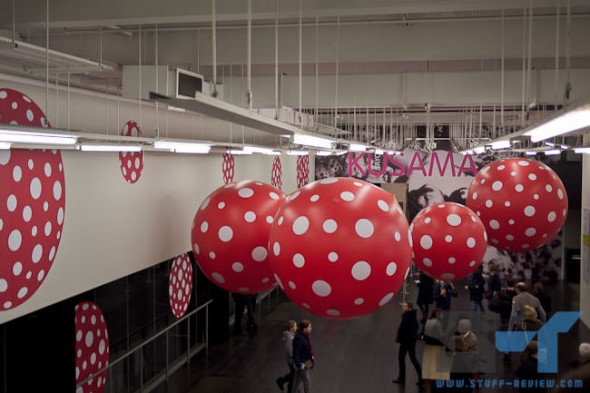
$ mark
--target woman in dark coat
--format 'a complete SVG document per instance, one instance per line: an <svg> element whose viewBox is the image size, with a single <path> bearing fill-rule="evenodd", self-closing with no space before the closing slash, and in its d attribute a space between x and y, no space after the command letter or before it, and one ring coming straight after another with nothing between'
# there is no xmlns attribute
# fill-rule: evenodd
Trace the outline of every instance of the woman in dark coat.
<svg viewBox="0 0 590 393"><path fill-rule="evenodd" d="M422 316L421 322L425 323L428 317L429 311L429 305L433 303L434 280L430 276L420 271L418 286L418 292L417 299L416 303L420 309Z"/></svg>
<svg viewBox="0 0 590 393"><path fill-rule="evenodd" d="M405 384L406 371L405 368L405 360L406 354L409 354L410 359L418 375L418 385L423 387L424 383L422 377L422 373L420 364L417 359L415 351L416 342L418 338L418 327L417 312L412 303L402 303L402 319L397 332L396 342L400 344L398 355L399 369L398 378L391 381L401 385Z"/></svg>

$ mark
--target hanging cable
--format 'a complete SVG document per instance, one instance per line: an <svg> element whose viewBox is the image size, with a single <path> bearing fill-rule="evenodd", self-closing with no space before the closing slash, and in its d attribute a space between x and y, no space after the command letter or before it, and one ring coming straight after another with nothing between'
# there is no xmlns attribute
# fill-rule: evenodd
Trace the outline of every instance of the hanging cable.
<svg viewBox="0 0 590 393"><path fill-rule="evenodd" d="M339 62L340 40L340 18L338 15L337 19L336 34L336 59L335 82L335 94L334 103L335 101L334 108L334 115L333 124L334 128L337 128L338 106L338 96L339 74Z"/></svg>
<svg viewBox="0 0 590 393"><path fill-rule="evenodd" d="M500 102L500 124L501 132L504 133L505 131L504 105L505 87L505 26L504 9L502 9L501 24L501 93Z"/></svg>
<svg viewBox="0 0 590 393"><path fill-rule="evenodd" d="M526 36L527 28L527 10L525 6L524 10L522 29L522 76L521 99L520 109L521 121L521 127L524 128L525 124L525 105L526 99L525 95L526 89L526 45L527 41Z"/></svg>
<svg viewBox="0 0 590 393"><path fill-rule="evenodd" d="M298 107L299 113L299 123L301 126L302 120L302 55L303 51L302 49L303 45L302 38L302 19L303 11L302 0L300 0L299 3L299 101L299 109Z"/></svg>
<svg viewBox="0 0 590 393"><path fill-rule="evenodd" d="M45 104L45 111L46 117L49 113L49 107L48 109L49 101L49 0L46 0L46 49L45 53L46 57L46 81Z"/></svg>
<svg viewBox="0 0 590 393"><path fill-rule="evenodd" d="M67 76L67 87L68 91L67 98L67 125L68 129L71 129L71 112L70 108L71 104L70 97L70 73L68 73Z"/></svg>
<svg viewBox="0 0 590 393"><path fill-rule="evenodd" d="M157 93L160 94L159 83L159 63L158 59L159 55L159 39L158 24L156 21L155 28L155 35L154 39L155 49L155 60L154 58L155 64L155 88ZM159 138L159 103L156 99L155 104L155 120L156 124L155 128L156 134L156 138Z"/></svg>
<svg viewBox="0 0 590 393"><path fill-rule="evenodd" d="M139 123L140 129L142 126L142 26L140 23L139 28L138 44L139 62L138 76L139 80L139 92L138 96L139 114Z"/></svg>
<svg viewBox="0 0 590 393"><path fill-rule="evenodd" d="M572 88L570 81L570 69L571 65L570 50L570 45L571 23L571 15L570 0L566 0L566 66L566 81L564 95L564 106L568 105Z"/></svg>
<svg viewBox="0 0 590 393"><path fill-rule="evenodd" d="M216 47L216 0L212 0L212 63L213 85L212 96L217 98L217 70Z"/></svg>
<svg viewBox="0 0 590 393"><path fill-rule="evenodd" d="M558 91L559 69L560 36L560 0L556 0L556 17L555 40L555 60L554 83L554 111L557 110L558 104L558 97L557 93Z"/></svg>
<svg viewBox="0 0 590 393"><path fill-rule="evenodd" d="M527 89L526 104L528 102L527 109L531 109L532 107L534 97L533 96L532 70L532 62L533 28L533 4L531 0L529 2L529 15L528 32L527 55Z"/></svg>
<svg viewBox="0 0 590 393"><path fill-rule="evenodd" d="M279 37L279 0L276 0L275 28L275 51L274 55L275 79L275 119L278 120L279 118L279 66L278 62L279 58L279 43L278 45Z"/></svg>
<svg viewBox="0 0 590 393"><path fill-rule="evenodd" d="M252 20L252 0L248 0L248 5L247 28L247 103L250 110L252 109L252 101L253 97L252 97L251 74L251 53L252 39L251 32L252 28L251 24Z"/></svg>
<svg viewBox="0 0 590 393"><path fill-rule="evenodd" d="M319 56L319 19L316 15L315 26L315 112L316 122L319 114L319 64L318 60Z"/></svg>

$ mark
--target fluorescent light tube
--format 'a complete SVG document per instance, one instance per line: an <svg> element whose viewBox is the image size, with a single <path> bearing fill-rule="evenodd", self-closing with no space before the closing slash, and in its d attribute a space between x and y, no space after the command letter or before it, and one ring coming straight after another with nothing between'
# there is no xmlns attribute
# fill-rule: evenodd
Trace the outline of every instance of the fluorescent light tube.
<svg viewBox="0 0 590 393"><path fill-rule="evenodd" d="M249 155L253 154L252 152L248 152L243 150L230 150L227 152L233 155Z"/></svg>
<svg viewBox="0 0 590 393"><path fill-rule="evenodd" d="M574 148L575 153L580 154L590 154L590 147L578 147Z"/></svg>
<svg viewBox="0 0 590 393"><path fill-rule="evenodd" d="M17 143L45 144L58 145L72 145L76 143L77 139L75 136L63 134L40 133L32 132L22 132L0 129L0 142Z"/></svg>
<svg viewBox="0 0 590 393"><path fill-rule="evenodd" d="M326 151L317 151L316 154L318 156L328 156L332 154L332 152Z"/></svg>
<svg viewBox="0 0 590 393"><path fill-rule="evenodd" d="M318 137L302 134L294 134L293 139L294 144L298 144L316 147L325 148L332 148L332 141L328 139L324 138Z"/></svg>
<svg viewBox="0 0 590 393"><path fill-rule="evenodd" d="M551 120L531 129L524 134L530 136L532 142L537 142L574 131L586 127L590 126L590 109L586 106L576 110L567 112Z"/></svg>
<svg viewBox="0 0 590 393"><path fill-rule="evenodd" d="M539 152L537 151L527 151L526 150L525 155L533 156L537 154Z"/></svg>
<svg viewBox="0 0 590 393"><path fill-rule="evenodd" d="M102 144L81 144L79 149L83 151L98 152L137 152L141 151L141 147L136 145L120 145L114 144L110 145Z"/></svg>
<svg viewBox="0 0 590 393"><path fill-rule="evenodd" d="M478 146L473 149L473 152L476 154L481 154L485 152L486 150L485 146Z"/></svg>
<svg viewBox="0 0 590 393"><path fill-rule="evenodd" d="M287 155L300 156L308 155L309 153L308 151L296 150L289 150L288 152L287 150Z"/></svg>
<svg viewBox="0 0 590 393"><path fill-rule="evenodd" d="M157 149L167 150L179 153L197 153L204 154L210 152L211 146L203 143L187 142L179 142L164 140L154 141L154 148Z"/></svg>
<svg viewBox="0 0 590 393"><path fill-rule="evenodd" d="M377 155L383 155L384 153L385 152L381 149L375 149L374 154Z"/></svg>
<svg viewBox="0 0 590 393"><path fill-rule="evenodd" d="M492 142L490 145L493 150L503 149L511 147L511 145L510 140L501 140L499 141Z"/></svg>
<svg viewBox="0 0 590 393"><path fill-rule="evenodd" d="M0 142L0 150L9 150L11 147L11 143L5 142Z"/></svg>
<svg viewBox="0 0 590 393"><path fill-rule="evenodd" d="M557 155L561 154L561 150L559 149L553 149L549 150L541 151L543 153L547 156L553 155Z"/></svg>
<svg viewBox="0 0 590 393"><path fill-rule="evenodd" d="M253 153L257 153L271 155L276 155L277 151L276 153L273 149L268 148L264 148L255 146L244 146L243 151L251 154Z"/></svg>
<svg viewBox="0 0 590 393"><path fill-rule="evenodd" d="M366 150L366 146L361 144L359 144L351 143L349 146L349 151L360 152L365 152Z"/></svg>

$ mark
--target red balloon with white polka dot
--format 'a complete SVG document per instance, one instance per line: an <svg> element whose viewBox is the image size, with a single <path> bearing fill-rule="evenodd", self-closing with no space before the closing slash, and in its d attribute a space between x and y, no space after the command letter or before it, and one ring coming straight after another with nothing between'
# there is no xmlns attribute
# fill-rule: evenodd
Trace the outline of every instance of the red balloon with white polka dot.
<svg viewBox="0 0 590 393"><path fill-rule="evenodd" d="M566 191L562 182L552 169L539 161L522 158L510 158L492 162L479 171L470 186L467 200L467 204L481 219L486 228L490 244L497 248L515 252L521 252L534 249L549 242L557 234L564 224L567 216L568 202Z"/></svg>
<svg viewBox="0 0 590 393"><path fill-rule="evenodd" d="M169 284L169 299L171 309L176 318L180 318L184 316L189 305L192 293L193 284L192 273L193 273L191 264L188 253L185 253L174 258L170 269Z"/></svg>
<svg viewBox="0 0 590 393"><path fill-rule="evenodd" d="M81 393L100 393L104 391L107 377L107 370L86 380L91 374L95 374L109 364L109 341L107 325L103 315L99 307L92 302L86 301L80 303L75 306L75 335L76 367L75 371L77 388L76 392Z"/></svg>
<svg viewBox="0 0 590 393"><path fill-rule="evenodd" d="M64 170L60 151L13 149L0 151L0 251L0 311L15 308L29 299L41 286L54 262L60 242L65 212L65 189ZM49 125L42 110L27 96L20 92L10 89L0 89L0 123L45 127Z"/></svg>
<svg viewBox="0 0 590 393"><path fill-rule="evenodd" d="M482 222L471 209L459 204L450 202L446 202L429 206L421 210L410 226L410 231L414 257L414 261L418 269L436 279L447 281L462 279L466 277L480 266L487 247L487 238L485 228Z"/></svg>
<svg viewBox="0 0 590 393"><path fill-rule="evenodd" d="M271 288L276 284L269 265L267 246L271 225L279 208L285 197L283 192L268 184L259 181L245 180L220 187L207 197L199 208L194 218L191 234L193 252L198 265L205 275L215 284L231 292L247 294L255 294Z"/></svg>
<svg viewBox="0 0 590 393"><path fill-rule="evenodd" d="M272 268L280 285L291 300L303 308L319 316L337 319L345 319L369 314L388 303L400 289L409 271L411 260L411 249L408 237L408 222L393 194L361 180L350 178L329 178L313 182L288 195L271 229L269 244Z"/></svg>

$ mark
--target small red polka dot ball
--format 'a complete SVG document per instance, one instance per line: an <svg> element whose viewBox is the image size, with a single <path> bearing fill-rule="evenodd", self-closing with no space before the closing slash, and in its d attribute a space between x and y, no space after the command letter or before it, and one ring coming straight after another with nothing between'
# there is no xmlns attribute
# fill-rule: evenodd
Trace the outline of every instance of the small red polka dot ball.
<svg viewBox="0 0 590 393"><path fill-rule="evenodd" d="M410 227L410 231L415 264L417 268L435 279L450 281L464 278L476 269L481 263L487 247L487 238L484 225L474 212L462 205L450 202L445 202L425 207L414 219Z"/></svg>
<svg viewBox="0 0 590 393"><path fill-rule="evenodd" d="M378 309L390 301L400 289L408 272L411 261L411 250L408 238L408 222L393 194L361 180L350 178L328 178L311 183L290 194L282 205L272 226L269 244L271 266L281 287L292 301L312 313L326 318L343 319L365 315Z"/></svg>
<svg viewBox="0 0 590 393"><path fill-rule="evenodd" d="M231 183L217 189L203 201L194 218L191 232L192 248L197 264L206 276L216 285L231 292L247 294L254 294L270 289L276 284L269 264L267 247L271 225L279 208L285 197L283 192L272 186L259 181L245 180L235 183Z"/></svg>

